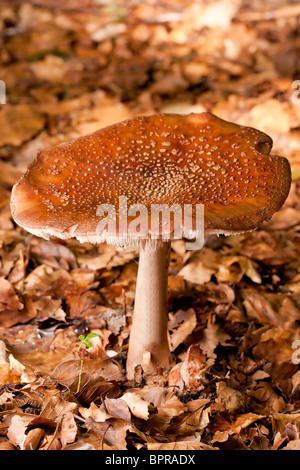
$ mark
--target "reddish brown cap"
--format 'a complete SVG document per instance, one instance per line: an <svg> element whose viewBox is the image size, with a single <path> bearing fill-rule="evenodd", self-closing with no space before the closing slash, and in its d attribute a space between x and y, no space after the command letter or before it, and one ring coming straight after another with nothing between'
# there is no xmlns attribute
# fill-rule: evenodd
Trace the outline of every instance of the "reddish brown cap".
<svg viewBox="0 0 300 470"><path fill-rule="evenodd" d="M150 210L151 204L192 204L193 208L198 204L204 204L205 233L232 234L255 229L260 222L267 220L282 206L289 192L291 182L290 165L284 157L269 155L272 145L271 138L258 130L227 122L209 113L187 115L163 114L135 118L101 129L93 134L70 141L40 152L19 182L14 186L11 201L12 214L15 221L29 232L45 238L52 236L63 238L75 237L81 241L95 243L105 241L121 244L129 241L128 233L120 231L118 225L116 234L96 232L98 223L97 208L102 204L111 204L118 208L119 196L127 196L128 207L134 204L143 204Z"/></svg>

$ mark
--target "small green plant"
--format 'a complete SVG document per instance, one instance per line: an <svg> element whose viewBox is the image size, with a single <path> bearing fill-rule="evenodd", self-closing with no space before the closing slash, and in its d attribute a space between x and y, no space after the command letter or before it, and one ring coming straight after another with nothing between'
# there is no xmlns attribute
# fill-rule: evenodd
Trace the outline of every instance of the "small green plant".
<svg viewBox="0 0 300 470"><path fill-rule="evenodd" d="M81 364L80 367L80 371L78 380L78 384L76 392L77 394L80 390L82 378L83 367L84 363L84 359L81 354L81 351L83 347L89 348L92 347L92 342L88 340L91 340L89 339L99 336L95 333L90 333L86 336L81 335L77 338L80 340L79 348L78 346L77 354Z"/></svg>

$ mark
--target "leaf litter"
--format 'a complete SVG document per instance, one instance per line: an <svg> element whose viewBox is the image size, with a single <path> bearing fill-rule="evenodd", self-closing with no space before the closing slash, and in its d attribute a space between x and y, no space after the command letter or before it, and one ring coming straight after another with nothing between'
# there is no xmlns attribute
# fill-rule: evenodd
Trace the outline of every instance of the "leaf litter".
<svg viewBox="0 0 300 470"><path fill-rule="evenodd" d="M299 10L295 4L286 1L248 2L240 0L142 2L127 1L109 5L104 2L77 0L65 3L49 0L27 2L1 0L1 79L6 83L8 101L0 113L0 450L107 450L111 449L180 450L291 450L300 448L300 380L298 364L292 361L295 342L300 340L300 247L299 238L300 216L299 154L300 144L300 108L292 103L293 81L299 77ZM182 242L173 242L169 278L169 337L174 364L168 376L145 378L138 369L134 381L126 380L125 368L137 273L138 251L59 240L45 241L30 235L13 224L9 208L10 190L38 150L90 132L123 119L156 112L200 112L206 110L241 124L252 125L270 134L274 141L274 152L289 157L294 179L290 195L283 208L255 232L234 237L211 237L200 252L186 252ZM82 346L80 341L91 333L90 344Z"/></svg>

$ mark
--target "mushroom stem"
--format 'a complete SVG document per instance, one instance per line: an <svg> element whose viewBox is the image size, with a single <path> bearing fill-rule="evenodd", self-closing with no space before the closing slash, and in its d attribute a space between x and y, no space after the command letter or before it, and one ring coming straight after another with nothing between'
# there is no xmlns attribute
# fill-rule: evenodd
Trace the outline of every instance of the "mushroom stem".
<svg viewBox="0 0 300 470"><path fill-rule="evenodd" d="M134 312L130 335L129 348L127 362L127 378L133 379L136 366L141 365L143 370L144 375L153 374L159 374L170 367L171 363L171 356L168 341L167 327L168 323L167 308L168 282L168 271L170 255L170 241L151 240L146 242L141 246L136 291Z"/></svg>

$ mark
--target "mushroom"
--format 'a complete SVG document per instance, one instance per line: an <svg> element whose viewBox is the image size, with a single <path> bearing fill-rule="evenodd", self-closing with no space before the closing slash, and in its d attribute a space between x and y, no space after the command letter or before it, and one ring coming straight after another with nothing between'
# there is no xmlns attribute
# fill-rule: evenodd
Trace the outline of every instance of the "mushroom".
<svg viewBox="0 0 300 470"><path fill-rule="evenodd" d="M122 246L139 244L140 252L134 311L130 335L127 365L127 378L133 378L137 366L141 366L145 374L161 374L169 369L172 361L168 343L167 288L171 240L178 228L183 229L182 236L185 240L193 239L200 234L237 234L253 230L262 222L268 220L283 204L289 192L291 181L290 167L286 158L269 154L272 147L272 139L256 129L237 125L223 120L209 113L184 115L166 114L138 117L107 127L87 136L75 139L40 152L12 191L11 204L12 216L21 227L40 237L76 238L81 242L100 243L105 242ZM167 226L160 218L153 229L151 209L162 204L169 208L174 204L180 208L188 207L192 210L190 219L171 217ZM196 207L204 205L203 227L195 226Z"/></svg>

